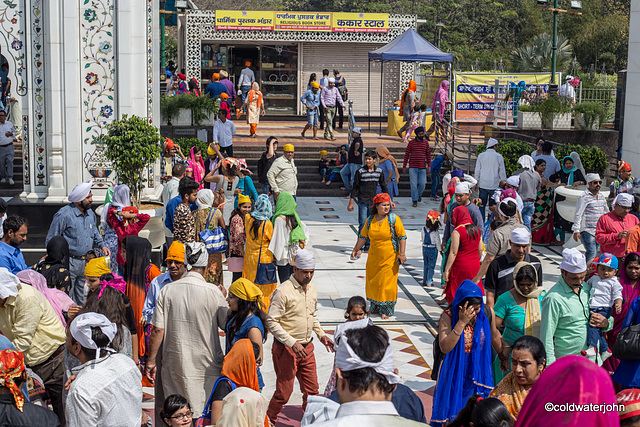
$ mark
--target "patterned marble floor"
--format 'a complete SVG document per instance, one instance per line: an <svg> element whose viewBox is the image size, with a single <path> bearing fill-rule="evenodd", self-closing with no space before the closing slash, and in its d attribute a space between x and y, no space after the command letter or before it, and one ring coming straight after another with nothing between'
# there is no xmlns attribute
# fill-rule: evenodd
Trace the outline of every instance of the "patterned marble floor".
<svg viewBox="0 0 640 427"><path fill-rule="evenodd" d="M432 345L436 332L436 323L443 309L433 300L442 296L442 289L435 287L426 290L421 286L423 265L421 252L420 233L428 210L437 210L437 202L424 201L413 209L410 198L397 198L395 213L401 218L407 232L407 263L400 268L398 301L395 314L388 320L383 320L377 315L372 316L374 323L384 328L390 335L394 352L394 360L404 384L416 391L423 400L428 421L431 411L429 390L436 384L430 379L431 367L433 363ZM356 239L357 225L357 211L348 212L346 208L348 200L340 198L298 198L298 213L309 228L309 249L313 251L317 260L316 272L313 280L318 289L318 315L321 323L327 333L332 335L336 325L343 322L346 304L352 295L364 295L366 255L354 262L348 258ZM544 286L547 290L557 281L562 248L546 248L534 247L532 252L542 260L544 275ZM333 364L333 354L328 352L315 340L320 393L324 392ZM299 426L302 397L297 385L288 405L284 410L278 424L284 426ZM266 386L262 391L269 399L274 392L275 376L271 358L267 356L261 369ZM144 389L149 395L144 408L153 408L152 389ZM270 354L272 339L268 338L264 353ZM230 285L231 274L225 271L225 285ZM438 284L441 276L437 271L433 281Z"/></svg>

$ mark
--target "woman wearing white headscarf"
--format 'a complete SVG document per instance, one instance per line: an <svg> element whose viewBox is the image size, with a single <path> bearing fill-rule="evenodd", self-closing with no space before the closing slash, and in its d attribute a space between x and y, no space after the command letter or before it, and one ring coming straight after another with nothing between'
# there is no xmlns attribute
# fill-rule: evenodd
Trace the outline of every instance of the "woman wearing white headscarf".
<svg viewBox="0 0 640 427"><path fill-rule="evenodd" d="M570 153L570 157L574 160L574 167L581 171L583 177L586 177L586 173L581 161L581 159L578 153L574 151Z"/></svg>
<svg viewBox="0 0 640 427"><path fill-rule="evenodd" d="M268 400L260 393L246 387L239 387L230 393L223 399L223 403L221 415L216 424L219 427L263 427L268 424L266 417L266 413L268 405Z"/></svg>
<svg viewBox="0 0 640 427"><path fill-rule="evenodd" d="M116 214L122 211L123 208L131 205L130 198L130 190L128 186L124 184L121 184L114 187L112 201L104 205L101 215L101 227L104 234L104 242L106 247L115 255L118 251L118 238L116 233L109 223L108 219L110 215L119 221L123 221L123 217ZM118 273L118 265L116 261L116 256L111 256L111 265L110 267L113 273ZM110 212L111 208L115 208Z"/></svg>
<svg viewBox="0 0 640 427"><path fill-rule="evenodd" d="M193 214L195 221L196 231L196 235L206 229L213 230L219 227L225 227L225 223L220 210L213 207L214 197L212 190L208 189L198 190L196 202L198 208ZM214 254L209 254L208 263L204 275L205 281L218 285L223 284L222 265L222 253L216 253Z"/></svg>

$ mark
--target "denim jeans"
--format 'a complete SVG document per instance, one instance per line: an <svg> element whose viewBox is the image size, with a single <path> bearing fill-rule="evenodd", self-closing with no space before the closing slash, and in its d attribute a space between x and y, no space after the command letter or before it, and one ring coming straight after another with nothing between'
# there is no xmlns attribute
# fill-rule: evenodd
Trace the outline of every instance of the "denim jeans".
<svg viewBox="0 0 640 427"><path fill-rule="evenodd" d="M434 273L438 255L438 248L434 247L429 247L422 245L423 265L423 281L426 282L426 286L432 286Z"/></svg>
<svg viewBox="0 0 640 427"><path fill-rule="evenodd" d="M532 217L535 211L535 203L530 201L526 202L523 202L523 208L522 212L523 222L525 226L531 230L531 223Z"/></svg>
<svg viewBox="0 0 640 427"><path fill-rule="evenodd" d="M358 164L348 163L341 169L340 174L346 190L351 192L352 188L352 182L358 169L362 166Z"/></svg>
<svg viewBox="0 0 640 427"><path fill-rule="evenodd" d="M361 234L362 229L364 226L368 217L369 210L370 206L357 200L358 212L358 222L359 224L358 233ZM361 250L368 251L370 244L369 238L367 238L364 245Z"/></svg>
<svg viewBox="0 0 640 427"><path fill-rule="evenodd" d="M437 197L437 193L439 185L440 185L440 171L436 171L432 170L431 175L431 197L433 198Z"/></svg>
<svg viewBox="0 0 640 427"><path fill-rule="evenodd" d="M580 239L585 249L585 256L587 263L594 258L599 250L599 246L596 242L595 238L596 237L585 231L580 233Z"/></svg>
<svg viewBox="0 0 640 427"><path fill-rule="evenodd" d="M307 125L311 127L318 127L318 108L314 109L316 110L307 110L307 116L308 122L307 120Z"/></svg>
<svg viewBox="0 0 640 427"><path fill-rule="evenodd" d="M609 347L604 337L604 333L602 332L601 328L593 327L588 324L587 327L587 345L590 346L596 347L599 353L607 351ZM601 307L591 308L590 306L590 311L600 314L606 318L609 318L611 311L611 307Z"/></svg>
<svg viewBox="0 0 640 427"><path fill-rule="evenodd" d="M490 196L494 193L495 189L489 189L479 188L479 198L481 199L482 203L482 204L479 209L481 213L483 222L485 221L485 207L487 206Z"/></svg>
<svg viewBox="0 0 640 427"><path fill-rule="evenodd" d="M411 168L410 166L409 170L410 178L411 198L413 202L417 202L422 195L426 186L426 169L418 168Z"/></svg>
<svg viewBox="0 0 640 427"><path fill-rule="evenodd" d="M243 105L244 105L249 92L250 92L251 88L251 86L241 86L241 96ZM246 112L246 107L243 107L243 113Z"/></svg>

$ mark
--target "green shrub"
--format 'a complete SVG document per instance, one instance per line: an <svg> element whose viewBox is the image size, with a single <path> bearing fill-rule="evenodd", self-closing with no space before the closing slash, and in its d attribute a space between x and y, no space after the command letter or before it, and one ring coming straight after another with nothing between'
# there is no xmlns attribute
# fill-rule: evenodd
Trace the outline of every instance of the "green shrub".
<svg viewBox="0 0 640 427"><path fill-rule="evenodd" d="M199 126L203 120L216 111L215 102L208 96L203 96L197 97L191 94L180 95L172 96L162 95L160 99L160 110L162 118L169 122L178 115L180 109L189 109L192 113L192 119L193 125Z"/></svg>
<svg viewBox="0 0 640 427"><path fill-rule="evenodd" d="M607 110L602 103L598 102L591 101L589 102L582 102L575 105L574 110L577 113L582 113L583 115L586 127L590 129L597 120L598 122L598 129L606 120L608 115Z"/></svg>
<svg viewBox="0 0 640 427"><path fill-rule="evenodd" d="M555 146L554 151L555 157L559 160L562 166L562 159L567 156L569 156L571 152L577 152L581 160L586 173L598 173L602 178L606 173L608 164L606 155L599 147L593 146L571 145L562 145L560 146Z"/></svg>
<svg viewBox="0 0 640 427"><path fill-rule="evenodd" d="M516 171L522 169L521 165L517 161L522 155L530 155L533 150L533 146L525 142L514 140L510 141L499 141L496 151L503 156L505 164L506 173L507 177L511 176ZM477 155L485 151L486 151L486 144L477 145Z"/></svg>
<svg viewBox="0 0 640 427"><path fill-rule="evenodd" d="M190 150L193 146L199 147L202 151L203 158L207 158L207 151L208 143L202 141L196 138L178 138L173 141L181 148L183 154L188 158Z"/></svg>

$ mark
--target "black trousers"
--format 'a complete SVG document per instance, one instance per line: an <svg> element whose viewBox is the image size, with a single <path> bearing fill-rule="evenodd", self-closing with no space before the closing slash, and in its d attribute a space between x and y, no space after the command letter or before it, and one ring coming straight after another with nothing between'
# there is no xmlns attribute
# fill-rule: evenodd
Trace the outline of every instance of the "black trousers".
<svg viewBox="0 0 640 427"><path fill-rule="evenodd" d="M227 147L219 147L219 150L221 154L225 154L226 153L228 157L233 157L233 145L231 145Z"/></svg>
<svg viewBox="0 0 640 427"><path fill-rule="evenodd" d="M334 116L333 126L334 130L337 126L336 125L337 121L339 124L339 128L341 129L343 128L344 116L344 108L338 103L336 103L337 111L335 117Z"/></svg>
<svg viewBox="0 0 640 427"><path fill-rule="evenodd" d="M319 111L319 129L323 129L324 127L325 120L326 120L324 108L321 104L318 109Z"/></svg>

